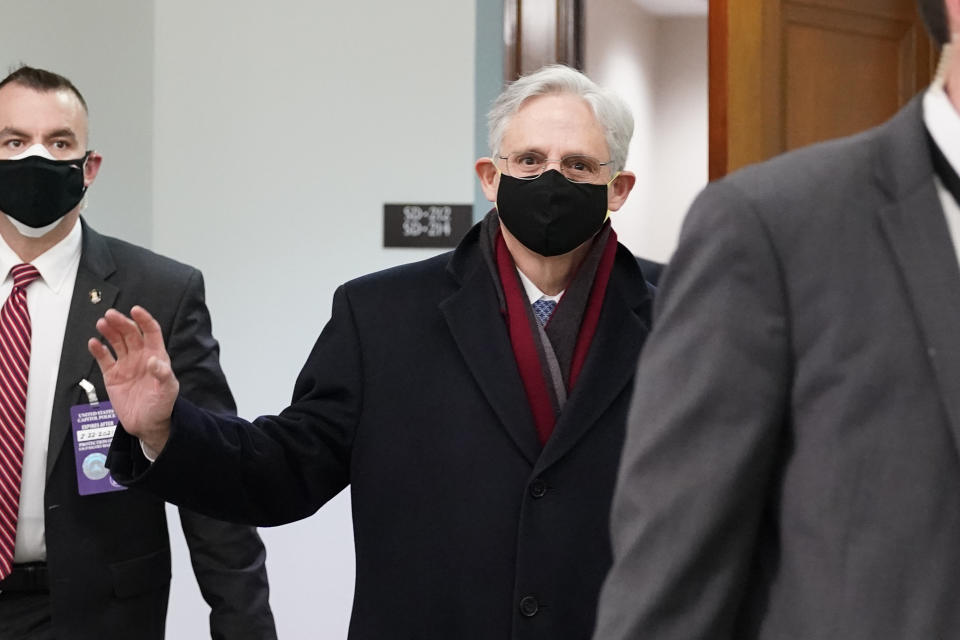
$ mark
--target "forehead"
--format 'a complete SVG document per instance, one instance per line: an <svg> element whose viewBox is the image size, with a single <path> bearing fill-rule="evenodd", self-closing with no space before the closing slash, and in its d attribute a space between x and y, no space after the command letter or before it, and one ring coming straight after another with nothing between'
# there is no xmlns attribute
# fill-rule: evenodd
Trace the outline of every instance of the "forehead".
<svg viewBox="0 0 960 640"><path fill-rule="evenodd" d="M75 132L82 140L86 140L87 128L87 115L78 98L70 90L39 91L13 83L0 88L0 129L10 127L31 134L41 135L46 132L67 128Z"/></svg>
<svg viewBox="0 0 960 640"><path fill-rule="evenodd" d="M588 103L579 96L571 94L549 94L528 99L510 119L504 131L501 151L509 153L524 150L537 150L551 156L560 156L574 154L585 154L604 158L609 153L604 132Z"/></svg>

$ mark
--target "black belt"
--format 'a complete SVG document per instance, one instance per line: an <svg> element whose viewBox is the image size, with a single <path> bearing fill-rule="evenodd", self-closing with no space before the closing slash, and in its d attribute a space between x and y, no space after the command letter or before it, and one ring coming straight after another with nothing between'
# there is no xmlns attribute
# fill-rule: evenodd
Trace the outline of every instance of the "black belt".
<svg viewBox="0 0 960 640"><path fill-rule="evenodd" d="M47 565L45 562L34 562L32 563L14 564L10 575L0 582L0 592L49 592L49 581Z"/></svg>

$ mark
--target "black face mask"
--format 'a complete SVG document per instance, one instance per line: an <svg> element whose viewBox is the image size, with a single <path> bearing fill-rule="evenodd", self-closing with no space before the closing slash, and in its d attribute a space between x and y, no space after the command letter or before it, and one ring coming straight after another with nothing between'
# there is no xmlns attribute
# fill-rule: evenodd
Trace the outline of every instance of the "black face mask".
<svg viewBox="0 0 960 640"><path fill-rule="evenodd" d="M29 227L40 228L53 223L78 205L85 192L83 167L90 152L88 152L81 158L66 160L52 160L39 156L30 156L15 160L0 160L0 211Z"/></svg>
<svg viewBox="0 0 960 640"><path fill-rule="evenodd" d="M496 205L500 219L513 236L530 250L544 256L555 256L569 252L588 240L601 228L607 218L607 186L585 183L572 183L556 170L548 170L535 179L525 180L501 174Z"/></svg>

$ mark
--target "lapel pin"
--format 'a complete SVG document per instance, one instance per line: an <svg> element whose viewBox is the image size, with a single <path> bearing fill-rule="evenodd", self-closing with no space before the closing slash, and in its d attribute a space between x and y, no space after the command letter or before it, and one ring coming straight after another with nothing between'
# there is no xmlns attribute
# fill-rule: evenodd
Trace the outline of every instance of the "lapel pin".
<svg viewBox="0 0 960 640"><path fill-rule="evenodd" d="M102 296L100 290L96 289L91 289L89 292L89 298L91 303L96 304L102 300Z"/></svg>

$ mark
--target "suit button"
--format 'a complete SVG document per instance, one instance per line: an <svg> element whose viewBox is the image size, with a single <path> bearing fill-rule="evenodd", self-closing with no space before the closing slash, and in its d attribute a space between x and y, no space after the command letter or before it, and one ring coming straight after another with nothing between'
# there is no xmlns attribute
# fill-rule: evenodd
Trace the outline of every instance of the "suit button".
<svg viewBox="0 0 960 640"><path fill-rule="evenodd" d="M547 486L545 482L541 479L537 479L530 485L530 491L531 495L535 498L542 498L547 492Z"/></svg>
<svg viewBox="0 0 960 640"><path fill-rule="evenodd" d="M537 599L532 596L525 596L520 601L519 606L521 614L526 617L533 617L538 613L539 607Z"/></svg>

